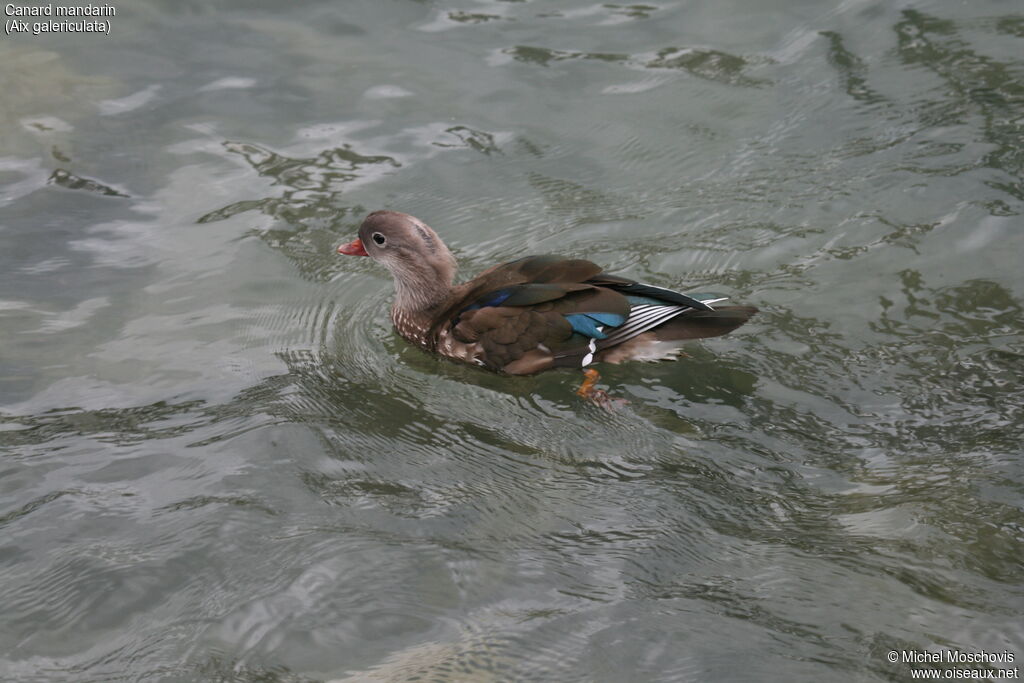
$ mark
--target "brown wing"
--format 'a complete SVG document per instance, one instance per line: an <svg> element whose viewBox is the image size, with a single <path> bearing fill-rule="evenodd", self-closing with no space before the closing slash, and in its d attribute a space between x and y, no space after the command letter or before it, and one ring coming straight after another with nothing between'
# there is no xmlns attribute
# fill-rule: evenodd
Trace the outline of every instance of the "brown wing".
<svg viewBox="0 0 1024 683"><path fill-rule="evenodd" d="M594 286L571 283L562 286L560 296L554 296L552 289L545 289L545 301L523 305L508 305L486 306L466 310L459 315L452 330L456 339L466 343L479 343L482 350L482 360L486 367L510 374L531 374L551 367L564 358L582 357L590 350L591 338L575 332L566 315L590 312L609 312L626 316L630 307L625 297L611 290ZM522 301L528 297L514 287L505 301Z"/></svg>

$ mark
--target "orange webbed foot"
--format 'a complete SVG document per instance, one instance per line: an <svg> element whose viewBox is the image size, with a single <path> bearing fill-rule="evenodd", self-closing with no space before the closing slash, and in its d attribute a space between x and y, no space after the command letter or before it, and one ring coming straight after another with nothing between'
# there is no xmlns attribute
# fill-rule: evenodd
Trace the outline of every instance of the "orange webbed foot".
<svg viewBox="0 0 1024 683"><path fill-rule="evenodd" d="M625 399L611 397L605 390L596 388L596 385L600 378L598 371L591 368L583 370L584 375L584 379L578 390L576 391L577 395L599 407L610 410L628 403Z"/></svg>

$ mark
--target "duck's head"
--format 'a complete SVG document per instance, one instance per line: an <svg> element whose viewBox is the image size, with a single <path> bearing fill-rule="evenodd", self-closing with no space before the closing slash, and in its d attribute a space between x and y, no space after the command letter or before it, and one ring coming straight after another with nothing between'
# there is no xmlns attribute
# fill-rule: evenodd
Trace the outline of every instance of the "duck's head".
<svg viewBox="0 0 1024 683"><path fill-rule="evenodd" d="M338 246L338 254L368 256L379 262L390 271L395 281L397 294L396 306L418 308L430 306L447 297L450 292L457 265L454 257L432 228L416 217L401 212L383 210L370 213L361 224L356 241Z"/></svg>

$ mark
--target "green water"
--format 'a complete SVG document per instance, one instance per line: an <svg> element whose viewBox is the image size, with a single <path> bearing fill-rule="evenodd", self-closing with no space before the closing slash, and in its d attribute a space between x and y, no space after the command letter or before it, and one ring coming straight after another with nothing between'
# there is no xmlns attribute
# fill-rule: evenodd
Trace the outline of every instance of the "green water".
<svg viewBox="0 0 1024 683"><path fill-rule="evenodd" d="M863 0L621 4L468 0L281 3L138 0L116 3L110 34L0 35L0 679L7 681L581 681L905 681L928 664L888 663L889 651L1011 652L1014 664L956 664L955 669L1024 667L1024 220L1024 11L1009 0L875 2ZM724 293L763 312L731 336L694 344L679 362L602 367L602 386L630 403L610 413L577 400L578 371L512 379L436 360L410 347L389 329L390 278L372 261L336 255L369 210L401 209L425 219L450 245L466 275L528 253L565 253L660 286Z"/></svg>

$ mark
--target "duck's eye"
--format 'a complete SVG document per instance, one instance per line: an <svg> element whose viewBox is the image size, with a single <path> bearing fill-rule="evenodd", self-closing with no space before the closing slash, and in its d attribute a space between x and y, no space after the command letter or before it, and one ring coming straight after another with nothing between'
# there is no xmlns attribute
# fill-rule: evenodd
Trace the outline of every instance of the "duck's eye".
<svg viewBox="0 0 1024 683"><path fill-rule="evenodd" d="M384 235L378 232L372 233L372 238L375 243L382 246L386 243L386 239Z"/></svg>

